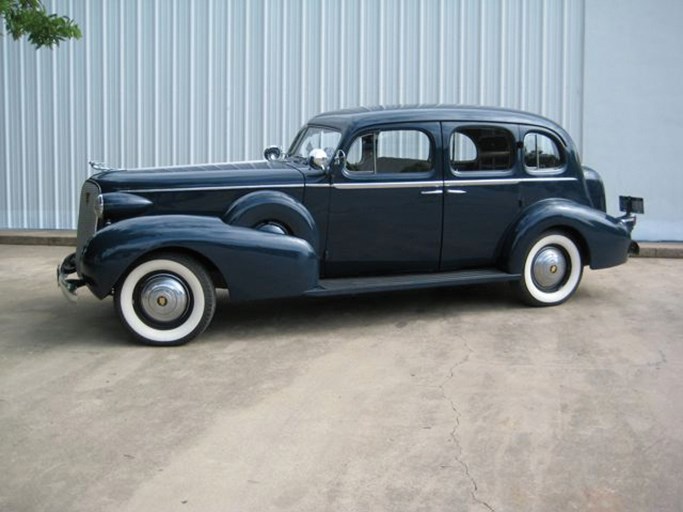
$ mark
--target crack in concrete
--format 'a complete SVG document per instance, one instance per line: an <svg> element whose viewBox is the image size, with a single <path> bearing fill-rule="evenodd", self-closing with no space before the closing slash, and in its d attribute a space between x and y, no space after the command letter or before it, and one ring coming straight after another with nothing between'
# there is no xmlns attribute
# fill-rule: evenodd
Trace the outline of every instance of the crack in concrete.
<svg viewBox="0 0 683 512"><path fill-rule="evenodd" d="M658 351L659 355L659 359L657 361L645 363L649 367L655 367L656 370L660 370L662 366L668 362L666 355L660 348Z"/></svg>
<svg viewBox="0 0 683 512"><path fill-rule="evenodd" d="M448 402L455 416L455 424L450 433L450 438L456 449L455 460L462 468L466 477L469 481L472 487L470 494L473 500L491 512L495 512L494 508L485 501L478 497L478 484L470 472L469 465L462 459L462 447L457 436L457 432L460 426L460 418L461 414L452 399L448 397L444 388L445 384L454 377L456 368L463 365L469 361L469 357L475 351L464 341L464 345L468 350L467 354L450 368L448 377L439 385L443 398Z"/></svg>

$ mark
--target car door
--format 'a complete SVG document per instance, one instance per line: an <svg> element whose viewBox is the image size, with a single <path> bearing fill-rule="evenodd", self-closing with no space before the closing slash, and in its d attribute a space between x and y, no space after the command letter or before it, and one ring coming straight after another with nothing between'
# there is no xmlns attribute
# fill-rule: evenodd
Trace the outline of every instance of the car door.
<svg viewBox="0 0 683 512"><path fill-rule="evenodd" d="M517 148L518 130L516 125L484 123L443 123L444 165L444 223L443 242L440 269L445 270L491 266L495 264L501 242L506 231L521 209L518 152Z"/></svg>
<svg viewBox="0 0 683 512"><path fill-rule="evenodd" d="M443 196L443 184L441 172L441 136L439 123L412 123L408 125L398 124L372 127L355 133L343 148L347 155L343 166L333 171L331 182L327 240L324 261L324 274L329 277L433 271L438 269L441 239Z"/></svg>

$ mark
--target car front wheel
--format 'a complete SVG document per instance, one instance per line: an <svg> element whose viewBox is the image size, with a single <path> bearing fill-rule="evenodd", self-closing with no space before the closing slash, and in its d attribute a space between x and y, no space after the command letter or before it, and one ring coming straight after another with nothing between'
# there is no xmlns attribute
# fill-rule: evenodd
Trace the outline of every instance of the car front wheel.
<svg viewBox="0 0 683 512"><path fill-rule="evenodd" d="M134 266L125 277L115 291L114 298L115 309L122 322L134 336L144 343L152 345L178 345L186 343L203 332L211 321L215 310L216 302L215 289L209 275L202 265L190 257L176 254L159 254Z"/></svg>
<svg viewBox="0 0 683 512"><path fill-rule="evenodd" d="M549 306L561 304L570 298L578 287L582 277L583 269L581 254L574 240L560 232L546 232L533 242L528 250L525 258L522 279L515 285L522 299L528 304L535 306Z"/></svg>

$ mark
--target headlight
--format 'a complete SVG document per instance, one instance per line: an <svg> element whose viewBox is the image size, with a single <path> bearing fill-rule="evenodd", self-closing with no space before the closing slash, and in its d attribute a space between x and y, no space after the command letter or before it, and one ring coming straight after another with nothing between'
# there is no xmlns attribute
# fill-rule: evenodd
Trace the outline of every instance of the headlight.
<svg viewBox="0 0 683 512"><path fill-rule="evenodd" d="M104 215L104 199L102 194L98 195L94 204L94 209L95 213L99 219L102 219Z"/></svg>
<svg viewBox="0 0 683 512"><path fill-rule="evenodd" d="M109 192L98 195L93 204L93 211L101 221L106 215L107 222L114 222L126 218L142 214L146 210L152 206L152 202L148 199L137 195L123 192Z"/></svg>

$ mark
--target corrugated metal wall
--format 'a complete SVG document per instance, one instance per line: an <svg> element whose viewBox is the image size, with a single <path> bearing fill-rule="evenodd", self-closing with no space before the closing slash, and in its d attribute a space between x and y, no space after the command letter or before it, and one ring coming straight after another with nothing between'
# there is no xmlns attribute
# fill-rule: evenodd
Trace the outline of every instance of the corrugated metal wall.
<svg viewBox="0 0 683 512"><path fill-rule="evenodd" d="M23 41L0 37L0 169L0 228L72 228L76 224L78 188L87 175L89 158L119 167L129 167L260 158L264 145L286 143L306 119L320 111L360 105L411 103L456 103L506 106L541 113L561 123L581 145L584 2L577 0L105 0L47 0L48 9L73 17L83 29L84 39L37 51Z"/></svg>

